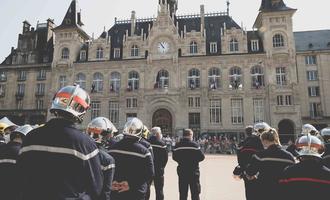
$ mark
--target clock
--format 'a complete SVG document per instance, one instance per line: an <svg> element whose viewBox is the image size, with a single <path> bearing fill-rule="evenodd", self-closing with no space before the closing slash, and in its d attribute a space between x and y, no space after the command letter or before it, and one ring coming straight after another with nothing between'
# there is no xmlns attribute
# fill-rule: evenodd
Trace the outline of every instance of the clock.
<svg viewBox="0 0 330 200"><path fill-rule="evenodd" d="M157 48L158 48L158 52L164 54L168 52L170 47L169 43L165 42L166 41L161 41L160 43L159 41Z"/></svg>

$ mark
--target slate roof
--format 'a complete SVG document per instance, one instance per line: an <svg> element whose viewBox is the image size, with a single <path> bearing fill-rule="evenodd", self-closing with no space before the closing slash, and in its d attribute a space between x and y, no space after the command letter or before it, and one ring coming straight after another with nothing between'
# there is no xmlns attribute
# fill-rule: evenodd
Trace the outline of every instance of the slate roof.
<svg viewBox="0 0 330 200"><path fill-rule="evenodd" d="M310 31L294 32L295 41L296 45L296 50L299 52L305 51L322 50L330 50L330 30L317 30L315 31Z"/></svg>
<svg viewBox="0 0 330 200"><path fill-rule="evenodd" d="M262 0L261 6L259 10L259 11L266 12L284 11L289 10L295 10L291 8L286 6L286 5L283 0L281 0L277 2L273 0Z"/></svg>

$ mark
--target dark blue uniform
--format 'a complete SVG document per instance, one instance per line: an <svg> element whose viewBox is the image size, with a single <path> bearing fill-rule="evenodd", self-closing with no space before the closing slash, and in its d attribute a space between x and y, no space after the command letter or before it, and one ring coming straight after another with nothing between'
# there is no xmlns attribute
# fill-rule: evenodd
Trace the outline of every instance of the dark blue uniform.
<svg viewBox="0 0 330 200"><path fill-rule="evenodd" d="M122 192L114 191L111 192L111 198L115 200L144 200L146 196L147 188L147 183L151 181L154 174L154 166L152 157L150 151L140 143L138 138L125 136L122 140L118 142L113 146L111 147L109 152L116 162L116 168L115 172L114 181L121 183L126 181L129 185L129 191Z"/></svg>
<svg viewBox="0 0 330 200"><path fill-rule="evenodd" d="M0 137L0 147L5 145L5 143L6 145L5 140L1 134Z"/></svg>
<svg viewBox="0 0 330 200"><path fill-rule="evenodd" d="M9 143L1 147L0 148L0 198L2 199L15 200L19 197L17 193L17 186L20 182L19 175L16 164L20 148L21 148L21 143L13 142L9 142Z"/></svg>
<svg viewBox="0 0 330 200"><path fill-rule="evenodd" d="M189 185L190 187L192 200L200 200L199 195L201 191L200 178L199 162L204 161L205 157L197 143L188 139L184 138L178 143L177 143L173 150L173 158L178 164L177 171L179 178L179 184L180 200L187 200L188 191Z"/></svg>
<svg viewBox="0 0 330 200"><path fill-rule="evenodd" d="M325 153L323 155L323 162L326 167L330 169L330 143L326 143L328 144L325 144Z"/></svg>
<svg viewBox="0 0 330 200"><path fill-rule="evenodd" d="M99 155L99 151L93 140L87 135L76 129L72 123L64 119L51 119L45 126L32 131L25 137L18 161L18 165L21 171L21 177L22 185L20 189L22 192L22 200L62 200L66 199L75 200L94 200L99 199L103 186L103 177Z"/></svg>
<svg viewBox="0 0 330 200"><path fill-rule="evenodd" d="M139 141L142 145L148 149L151 154L152 158L154 158L153 149L149 141L146 139L142 137L141 137ZM150 196L150 189L152 181L151 179L148 183L146 195L145 200L149 200Z"/></svg>
<svg viewBox="0 0 330 200"><path fill-rule="evenodd" d="M167 146L164 141L160 140L159 140L155 137L151 137L150 142L153 149L154 155L154 162L155 172L154 183L156 196L156 200L164 200L164 195L163 191L164 183L164 170L166 165L168 161L168 157Z"/></svg>
<svg viewBox="0 0 330 200"><path fill-rule="evenodd" d="M111 188L114 175L115 171L115 162L114 158L107 153L105 149L99 145L97 143L99 150L99 156L101 164L101 168L103 172L103 187L101 195L100 200L110 200Z"/></svg>
<svg viewBox="0 0 330 200"><path fill-rule="evenodd" d="M321 159L313 159L304 160L299 163L289 167L285 170L280 181L281 189L281 200L291 200L295 199L300 200L309 200L313 199L324 200L328 200L330 196L330 170L323 165Z"/></svg>
<svg viewBox="0 0 330 200"><path fill-rule="evenodd" d="M252 156L250 163L246 169L246 174L250 176L257 176L258 194L258 199L279 200L279 185L278 183L284 169L288 166L295 164L294 158L292 154L283 149L278 145L270 145L267 149L260 152Z"/></svg>

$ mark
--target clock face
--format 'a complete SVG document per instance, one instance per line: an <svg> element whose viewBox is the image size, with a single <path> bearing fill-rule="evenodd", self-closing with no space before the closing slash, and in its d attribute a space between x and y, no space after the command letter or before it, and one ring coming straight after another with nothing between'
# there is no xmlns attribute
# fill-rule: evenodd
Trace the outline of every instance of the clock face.
<svg viewBox="0 0 330 200"><path fill-rule="evenodd" d="M169 43L162 41L164 42L159 42L158 45L158 52L164 54L168 52L170 47Z"/></svg>

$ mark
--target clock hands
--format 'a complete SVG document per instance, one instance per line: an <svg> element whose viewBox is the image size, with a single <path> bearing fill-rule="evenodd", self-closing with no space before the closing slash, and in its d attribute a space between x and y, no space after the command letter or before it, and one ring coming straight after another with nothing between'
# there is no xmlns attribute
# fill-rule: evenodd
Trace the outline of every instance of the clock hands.
<svg viewBox="0 0 330 200"><path fill-rule="evenodd" d="M160 45L161 45L164 50L165 48L165 47L161 42Z"/></svg>

